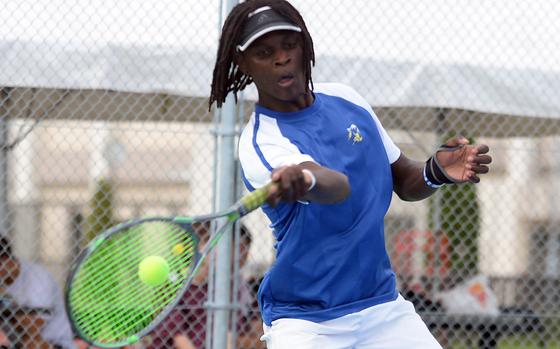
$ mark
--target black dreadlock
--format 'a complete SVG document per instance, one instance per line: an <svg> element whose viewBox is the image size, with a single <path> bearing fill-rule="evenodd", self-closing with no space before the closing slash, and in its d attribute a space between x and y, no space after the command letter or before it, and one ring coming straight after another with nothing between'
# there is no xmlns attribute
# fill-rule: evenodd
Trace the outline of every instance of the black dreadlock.
<svg viewBox="0 0 560 349"><path fill-rule="evenodd" d="M311 85L311 89L313 89L311 74L312 67L315 63L315 56L313 46L313 42L302 17L298 10L293 7L288 1L282 0L249 0L239 4L234 7L228 16L223 26L216 60L214 69L209 102L209 111L215 101L219 109L225 100L228 93L233 91L237 103L237 93L253 82L251 77L242 73L234 60L238 43L244 26L249 14L260 7L269 6L275 11L302 29L301 33L303 38L302 48L303 50L303 64L306 81L306 86Z"/></svg>

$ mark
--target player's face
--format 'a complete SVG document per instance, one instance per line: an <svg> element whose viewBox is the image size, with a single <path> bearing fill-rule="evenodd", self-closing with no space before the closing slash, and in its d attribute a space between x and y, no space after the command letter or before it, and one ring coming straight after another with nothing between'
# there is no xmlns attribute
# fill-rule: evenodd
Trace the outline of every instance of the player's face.
<svg viewBox="0 0 560 349"><path fill-rule="evenodd" d="M240 54L237 61L241 70L252 78L256 85L259 95L259 104L270 109L278 111L296 111L310 105L313 99L307 88L303 70L302 47L302 39L300 33L292 31L274 31L256 40L244 53Z"/></svg>

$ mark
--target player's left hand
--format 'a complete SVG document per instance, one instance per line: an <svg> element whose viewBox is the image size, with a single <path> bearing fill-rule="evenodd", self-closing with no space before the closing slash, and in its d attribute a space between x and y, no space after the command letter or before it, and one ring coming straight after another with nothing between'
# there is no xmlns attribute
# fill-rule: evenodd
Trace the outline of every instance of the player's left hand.
<svg viewBox="0 0 560 349"><path fill-rule="evenodd" d="M464 137L457 137L449 140L436 152L436 156L439 163L449 177L456 182L467 182L476 183L480 182L479 174L484 174L489 172L488 164L492 163L492 158L488 155L489 147L483 144L470 145L468 139Z"/></svg>

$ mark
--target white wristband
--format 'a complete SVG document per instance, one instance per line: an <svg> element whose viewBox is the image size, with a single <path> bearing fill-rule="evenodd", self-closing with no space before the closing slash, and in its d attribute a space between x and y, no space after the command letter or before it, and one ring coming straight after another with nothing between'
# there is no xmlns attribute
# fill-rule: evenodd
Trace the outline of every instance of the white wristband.
<svg viewBox="0 0 560 349"><path fill-rule="evenodd" d="M302 169L302 172L308 174L311 179L311 183L307 190L307 191L311 191L315 186L317 181L315 176L310 170L306 169Z"/></svg>
<svg viewBox="0 0 560 349"><path fill-rule="evenodd" d="M435 184L430 181L427 176L426 171L426 166L424 166L423 173L423 178L427 186L433 189L437 189L443 186L445 184Z"/></svg>

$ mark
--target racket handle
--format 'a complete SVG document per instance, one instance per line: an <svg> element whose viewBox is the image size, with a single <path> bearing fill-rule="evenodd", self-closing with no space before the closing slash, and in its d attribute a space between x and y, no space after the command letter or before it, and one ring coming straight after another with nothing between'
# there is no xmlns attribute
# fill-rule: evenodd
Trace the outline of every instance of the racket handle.
<svg viewBox="0 0 560 349"><path fill-rule="evenodd" d="M271 182L264 186L255 190L252 192L242 197L239 201L239 206L238 211L241 217L258 208L263 205L266 201L268 197L268 192L270 188L278 184Z"/></svg>

